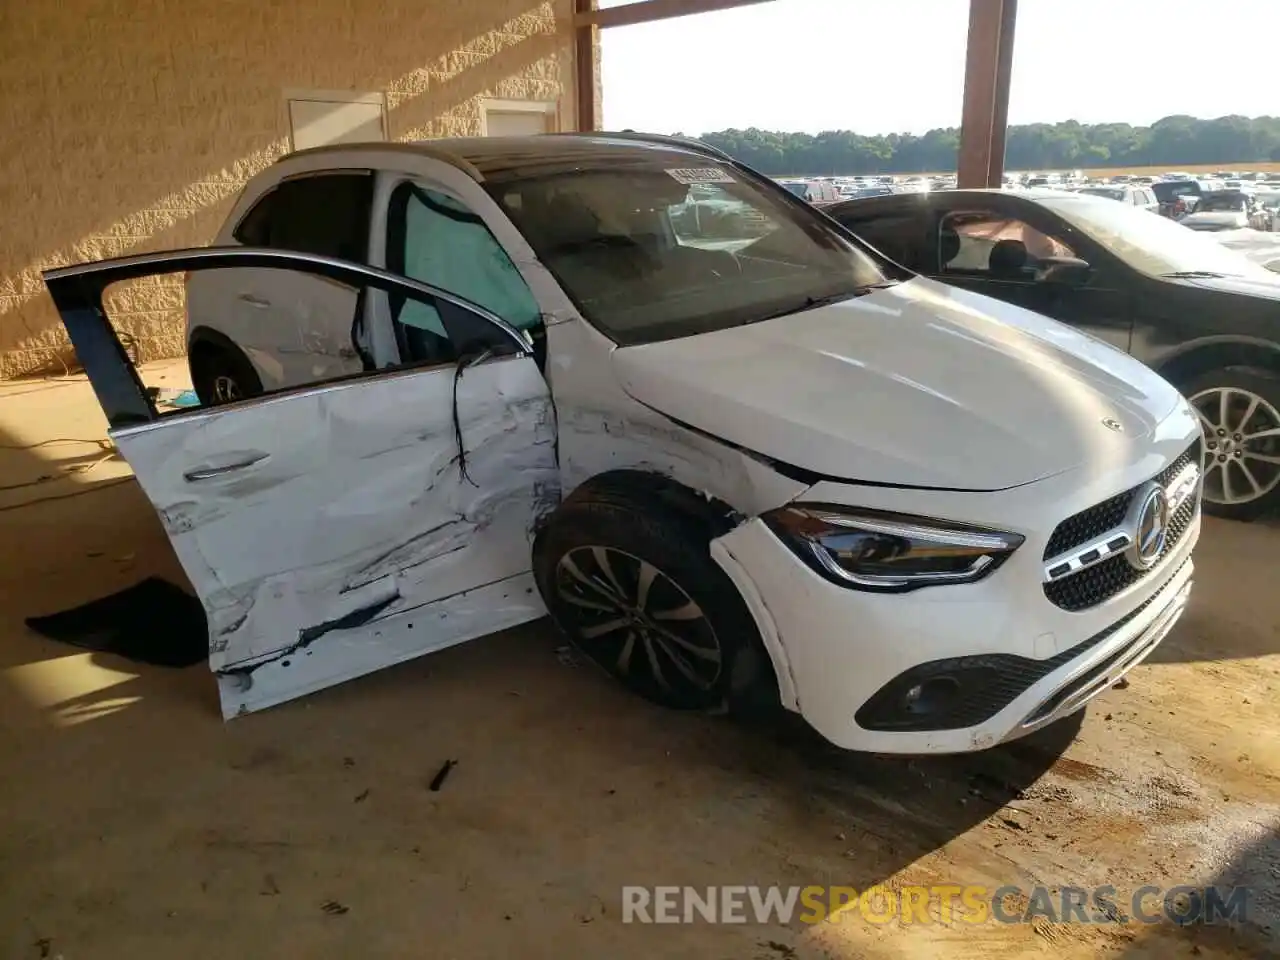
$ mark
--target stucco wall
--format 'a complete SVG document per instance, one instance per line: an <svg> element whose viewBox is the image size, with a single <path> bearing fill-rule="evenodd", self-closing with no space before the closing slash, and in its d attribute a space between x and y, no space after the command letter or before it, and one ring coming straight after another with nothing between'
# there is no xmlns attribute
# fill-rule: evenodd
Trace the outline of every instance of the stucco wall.
<svg viewBox="0 0 1280 960"><path fill-rule="evenodd" d="M559 128L574 129L572 0L61 0L0 5L0 378L59 366L70 352L38 272L48 266L156 249L208 243L244 180L289 149L285 89L385 91L391 139L479 134L481 102L486 97L560 102ZM143 359L182 354L182 290L176 277L119 290L111 300L116 327L133 339Z"/></svg>

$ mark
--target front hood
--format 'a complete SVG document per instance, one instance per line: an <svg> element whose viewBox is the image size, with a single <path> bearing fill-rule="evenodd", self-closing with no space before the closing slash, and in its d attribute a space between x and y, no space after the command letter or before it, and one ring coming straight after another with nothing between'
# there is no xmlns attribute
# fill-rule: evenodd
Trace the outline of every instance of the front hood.
<svg viewBox="0 0 1280 960"><path fill-rule="evenodd" d="M621 385L634 399L688 425L770 458L835 478L885 484L986 491L1021 485L1089 462L1121 464L1142 453L1134 449L1181 401L1173 387L1126 354L1037 314L965 291L918 279L861 297L745 326L676 340L615 349L611 359ZM1120 432L1103 424L1108 418L1121 424Z"/></svg>
<svg viewBox="0 0 1280 960"><path fill-rule="evenodd" d="M1198 276L1178 278L1161 278L1185 285L1215 291L1270 300L1280 300L1280 273L1264 273L1260 271L1258 276Z"/></svg>

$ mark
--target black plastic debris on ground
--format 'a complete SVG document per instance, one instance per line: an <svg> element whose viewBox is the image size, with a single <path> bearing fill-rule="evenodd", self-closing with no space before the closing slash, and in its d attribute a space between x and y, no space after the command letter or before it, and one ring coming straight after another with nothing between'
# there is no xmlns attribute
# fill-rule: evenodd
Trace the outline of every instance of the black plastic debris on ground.
<svg viewBox="0 0 1280 960"><path fill-rule="evenodd" d="M205 613L198 599L170 582L152 577L116 593L58 613L26 618L25 623L32 630L48 638L86 650L117 655L133 661L156 666L183 668L208 660L208 633Z"/></svg>
<svg viewBox="0 0 1280 960"><path fill-rule="evenodd" d="M445 762L433 778L429 785L430 792L438 792L442 787L451 770L457 765L457 761L450 759Z"/></svg>

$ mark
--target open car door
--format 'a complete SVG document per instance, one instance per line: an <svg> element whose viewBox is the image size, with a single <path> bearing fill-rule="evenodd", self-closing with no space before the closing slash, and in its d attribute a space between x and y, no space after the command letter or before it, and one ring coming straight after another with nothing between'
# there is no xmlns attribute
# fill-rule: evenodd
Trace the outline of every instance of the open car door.
<svg viewBox="0 0 1280 960"><path fill-rule="evenodd" d="M110 435L154 506L208 617L210 652L225 718L260 709L421 654L537 618L545 612L530 575L530 540L539 514L554 507L559 497L553 402L526 338L494 315L433 287L369 267L309 254L250 248L208 248L118 259L48 271L46 282L110 425ZM424 360L213 407L159 414L103 312L103 293L111 284L152 274L249 267L305 272L364 293L371 288L430 307L440 316L453 350Z"/></svg>

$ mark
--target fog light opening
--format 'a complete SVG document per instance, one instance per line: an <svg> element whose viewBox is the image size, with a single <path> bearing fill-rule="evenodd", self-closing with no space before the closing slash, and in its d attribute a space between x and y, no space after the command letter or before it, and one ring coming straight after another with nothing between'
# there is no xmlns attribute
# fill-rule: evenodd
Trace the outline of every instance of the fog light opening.
<svg viewBox="0 0 1280 960"><path fill-rule="evenodd" d="M923 683L910 688L903 697L903 706L908 713L915 715L927 715L942 711L950 707L960 692L960 683L955 677L947 675L931 677Z"/></svg>

